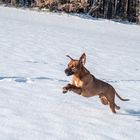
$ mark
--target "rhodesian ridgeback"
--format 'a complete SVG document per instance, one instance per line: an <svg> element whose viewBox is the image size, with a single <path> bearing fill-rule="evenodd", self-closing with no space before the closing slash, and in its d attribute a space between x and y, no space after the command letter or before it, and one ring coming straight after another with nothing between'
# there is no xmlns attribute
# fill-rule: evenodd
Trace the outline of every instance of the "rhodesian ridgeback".
<svg viewBox="0 0 140 140"><path fill-rule="evenodd" d="M120 100L125 101L129 101L129 99L124 99L118 95L118 94L113 87L113 86L103 81L98 79L89 72L84 66L84 65L86 61L86 56L84 52L78 60L72 58L68 55L66 56L70 58L70 62L68 64L68 68L65 69L65 72L67 76L69 76L73 75L72 79L72 83L67 84L64 88L63 86L63 93L65 93L69 91L72 91L76 93L85 97L91 97L97 95L98 95L100 99L102 104L107 105L109 105L113 113L116 113L115 107L116 109L120 109L120 107L115 104L115 94Z"/></svg>

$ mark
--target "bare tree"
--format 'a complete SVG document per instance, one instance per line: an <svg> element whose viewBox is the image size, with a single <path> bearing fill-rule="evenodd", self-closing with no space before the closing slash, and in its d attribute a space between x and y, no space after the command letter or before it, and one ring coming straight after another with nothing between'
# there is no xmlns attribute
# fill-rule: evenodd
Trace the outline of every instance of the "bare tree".
<svg viewBox="0 0 140 140"><path fill-rule="evenodd" d="M137 0L136 7L136 20L137 24L140 24L140 0Z"/></svg>

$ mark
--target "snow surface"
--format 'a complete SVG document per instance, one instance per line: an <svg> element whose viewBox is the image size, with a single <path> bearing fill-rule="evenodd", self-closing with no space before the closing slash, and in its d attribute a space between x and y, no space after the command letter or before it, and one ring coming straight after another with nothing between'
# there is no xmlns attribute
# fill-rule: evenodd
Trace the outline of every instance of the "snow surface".
<svg viewBox="0 0 140 140"><path fill-rule="evenodd" d="M140 140L140 27L136 25L119 23L106 20L93 20L86 18L64 14L48 13L10 8L0 7L0 140ZM62 87L66 85L70 80L70 77L66 77L64 70L66 67L69 59L64 56L68 54L74 58L79 58L84 51L87 55L87 61L86 66L96 77L108 82L114 86L117 91L122 97L131 99L129 102L123 102L116 98L116 102L121 108L116 115L112 114L108 106L103 106L100 102L98 97L86 98L82 97L70 92L67 94L62 94Z"/></svg>

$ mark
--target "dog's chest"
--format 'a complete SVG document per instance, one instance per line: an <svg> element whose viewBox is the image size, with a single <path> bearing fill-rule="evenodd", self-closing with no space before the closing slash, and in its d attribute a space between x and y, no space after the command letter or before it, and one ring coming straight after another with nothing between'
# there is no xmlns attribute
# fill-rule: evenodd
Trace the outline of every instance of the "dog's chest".
<svg viewBox="0 0 140 140"><path fill-rule="evenodd" d="M79 80L80 79L75 79L74 81L74 85L77 87L82 87L83 85L83 81Z"/></svg>

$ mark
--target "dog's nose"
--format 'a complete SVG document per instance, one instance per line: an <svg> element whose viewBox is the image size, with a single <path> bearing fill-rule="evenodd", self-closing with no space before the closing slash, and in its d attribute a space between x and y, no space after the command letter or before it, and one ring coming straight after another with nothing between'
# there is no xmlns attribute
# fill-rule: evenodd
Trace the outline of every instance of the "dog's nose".
<svg viewBox="0 0 140 140"><path fill-rule="evenodd" d="M66 74L70 71L67 69L64 70L65 74Z"/></svg>
<svg viewBox="0 0 140 140"><path fill-rule="evenodd" d="M64 70L65 74L68 76L70 76L72 74L71 70L67 68L67 69Z"/></svg>

